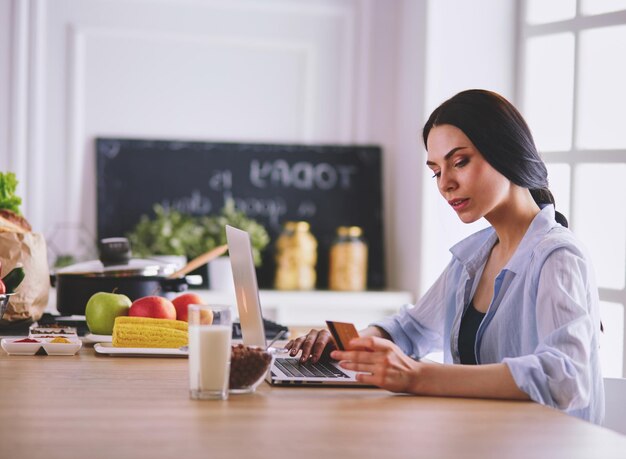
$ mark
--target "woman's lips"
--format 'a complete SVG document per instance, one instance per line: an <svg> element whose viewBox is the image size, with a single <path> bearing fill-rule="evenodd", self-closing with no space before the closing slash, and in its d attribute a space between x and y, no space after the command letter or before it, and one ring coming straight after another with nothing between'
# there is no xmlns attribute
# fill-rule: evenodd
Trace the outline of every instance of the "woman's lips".
<svg viewBox="0 0 626 459"><path fill-rule="evenodd" d="M461 198L459 199L455 199L448 201L455 211L458 212L462 210L468 206L469 204L469 198Z"/></svg>

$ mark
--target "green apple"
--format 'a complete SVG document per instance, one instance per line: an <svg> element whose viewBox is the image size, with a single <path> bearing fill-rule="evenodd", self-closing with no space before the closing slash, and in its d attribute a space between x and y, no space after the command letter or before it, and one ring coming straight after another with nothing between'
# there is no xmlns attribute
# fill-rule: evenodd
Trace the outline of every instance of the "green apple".
<svg viewBox="0 0 626 459"><path fill-rule="evenodd" d="M132 303L127 295L103 292L98 292L91 296L87 303L85 311L86 322L89 329L93 334L106 335L111 335L113 331L114 321L117 316L128 315L129 308Z"/></svg>

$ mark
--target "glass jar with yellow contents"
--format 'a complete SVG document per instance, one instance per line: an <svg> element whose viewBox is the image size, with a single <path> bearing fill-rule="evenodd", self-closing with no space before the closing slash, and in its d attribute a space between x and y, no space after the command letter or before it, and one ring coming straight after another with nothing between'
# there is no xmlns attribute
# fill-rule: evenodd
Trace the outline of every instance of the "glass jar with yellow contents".
<svg viewBox="0 0 626 459"><path fill-rule="evenodd" d="M314 288L316 283L317 241L311 232L309 223L304 221L291 221L285 223L283 230L277 241L275 258L276 264L276 269L274 287L279 290L310 290Z"/></svg>
<svg viewBox="0 0 626 459"><path fill-rule="evenodd" d="M330 250L329 283L330 290L349 291L361 291L366 289L367 283L367 268L368 248L363 236L362 228L355 226L342 226L337 229L337 234Z"/></svg>

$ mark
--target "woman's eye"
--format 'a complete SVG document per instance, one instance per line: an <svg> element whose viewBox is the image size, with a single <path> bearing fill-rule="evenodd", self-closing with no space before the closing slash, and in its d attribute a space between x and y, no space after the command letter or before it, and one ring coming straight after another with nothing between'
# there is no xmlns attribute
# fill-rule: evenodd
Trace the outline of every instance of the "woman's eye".
<svg viewBox="0 0 626 459"><path fill-rule="evenodd" d="M459 168L463 167L468 164L469 160L465 158L464 158L455 163L454 166Z"/></svg>
<svg viewBox="0 0 626 459"><path fill-rule="evenodd" d="M441 176L441 172L435 172L433 176L431 177L434 178L439 178Z"/></svg>

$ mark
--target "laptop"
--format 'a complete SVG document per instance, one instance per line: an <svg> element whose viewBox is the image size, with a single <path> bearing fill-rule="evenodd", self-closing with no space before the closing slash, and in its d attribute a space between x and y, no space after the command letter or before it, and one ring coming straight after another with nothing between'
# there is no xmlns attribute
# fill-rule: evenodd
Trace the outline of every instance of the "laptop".
<svg viewBox="0 0 626 459"><path fill-rule="evenodd" d="M243 344L266 348L266 340L256 274L254 265L250 238L248 232L226 225L226 232L242 334ZM337 362L328 360L320 361L315 364L310 363L300 364L298 358L291 357L286 353L282 355L278 353L275 357L273 364L267 375L267 381L273 385L328 385L365 386L355 379L356 373L339 367Z"/></svg>

